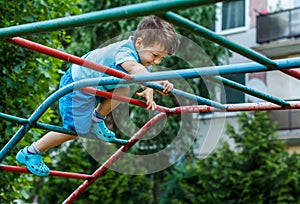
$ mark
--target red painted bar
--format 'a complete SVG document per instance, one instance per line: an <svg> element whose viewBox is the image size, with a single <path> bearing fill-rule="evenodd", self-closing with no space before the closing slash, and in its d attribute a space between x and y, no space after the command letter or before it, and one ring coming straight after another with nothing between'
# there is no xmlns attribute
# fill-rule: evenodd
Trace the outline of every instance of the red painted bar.
<svg viewBox="0 0 300 204"><path fill-rule="evenodd" d="M129 75L123 72L115 70L111 68L85 60L79 57L60 51L40 44L33 42L29 40L18 37L16 37L8 39L8 41L19 46L41 53L60 59L69 62L95 70L101 72L106 73L112 76L114 76L120 78L128 79L132 79L132 76Z"/></svg>
<svg viewBox="0 0 300 204"><path fill-rule="evenodd" d="M300 80L300 72L298 70L294 69L287 69L285 70L281 70L282 72L295 78L299 80Z"/></svg>
<svg viewBox="0 0 300 204"><path fill-rule="evenodd" d="M127 97L121 96L116 95L110 92L107 92L93 88L89 87L86 87L81 89L85 92L86 92L99 96L101 96L107 98L111 98L124 102L138 106L145 108L147 107L146 103L142 101L135 99ZM156 110L161 112L170 113L170 109L162 106L157 105Z"/></svg>
<svg viewBox="0 0 300 204"><path fill-rule="evenodd" d="M173 114L188 113L197 113L218 112L227 112L244 111L248 111L269 110L279 110L296 109L300 109L300 101L290 101L290 106L286 106L284 107L268 102L249 103L233 104L227 104L227 106L226 110L219 109L217 108L204 105L184 106L173 108L172 111Z"/></svg>
<svg viewBox="0 0 300 204"><path fill-rule="evenodd" d="M93 176L91 175L86 174L74 173L58 171L50 170L50 172L49 176L53 176L69 178L80 179L89 180L93 179ZM26 167L15 166L7 165L0 165L0 170L5 171L15 172L24 173L32 174L32 173L28 171Z"/></svg>
<svg viewBox="0 0 300 204"><path fill-rule="evenodd" d="M117 150L110 158L106 160L106 162L102 164L102 166L97 169L92 175L94 179L84 181L67 199L63 202L65 204L72 203L75 199L79 197L80 194L96 181L96 179L104 173L108 168L108 167L121 157L124 153L130 149L144 134L155 124L167 116L165 113L160 113L147 122L129 141L126 145L124 145Z"/></svg>

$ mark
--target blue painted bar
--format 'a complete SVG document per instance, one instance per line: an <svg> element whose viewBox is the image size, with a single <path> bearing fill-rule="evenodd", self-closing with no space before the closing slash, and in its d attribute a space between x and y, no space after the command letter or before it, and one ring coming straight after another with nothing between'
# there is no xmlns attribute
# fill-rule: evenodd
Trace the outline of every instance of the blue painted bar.
<svg viewBox="0 0 300 204"><path fill-rule="evenodd" d="M103 10L84 14L66 17L43 21L14 26L3 28L0 29L0 38L6 38L24 35L35 34L39 34L43 32L57 31L58 30L77 27L80 26L84 26L111 21L126 19L134 17L143 16L154 14L162 13L167 11L183 9L190 8L207 4L211 4L222 1L220 0L170 0L166 1L162 0L163 1L152 1L136 4Z"/></svg>
<svg viewBox="0 0 300 204"><path fill-rule="evenodd" d="M247 63L227 65L218 66L212 67L207 67L197 68L189 69L191 68L177 70L165 71L150 73L147 75L132 75L135 82L151 81L160 80L174 79L183 78L198 78L204 76L214 76L230 74L242 73L255 72L270 71L267 67L258 63L255 62L251 63ZM300 57L296 58L290 58L286 59L274 60L277 65L279 70L289 69L294 68L300 68Z"/></svg>
<svg viewBox="0 0 300 204"><path fill-rule="evenodd" d="M171 92L172 94L184 97L195 101L201 104L202 104L206 105L211 106L222 109L226 109L226 106L214 101L192 94L176 89L173 89ZM163 86L159 84L156 83L146 82L142 84L144 85L161 91L163 90Z"/></svg>

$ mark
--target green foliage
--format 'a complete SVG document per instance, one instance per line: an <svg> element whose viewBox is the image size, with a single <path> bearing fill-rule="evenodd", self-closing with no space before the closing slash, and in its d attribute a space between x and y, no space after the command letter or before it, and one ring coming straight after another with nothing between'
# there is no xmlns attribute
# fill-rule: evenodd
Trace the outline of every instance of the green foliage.
<svg viewBox="0 0 300 204"><path fill-rule="evenodd" d="M235 130L230 124L227 129L229 136L234 140L236 145L234 151L229 147L228 143L224 143L217 151L205 159L192 164L187 164L179 166L169 176L166 183L166 190L163 196L162 203L265 203L299 203L299 195L300 189L298 185L300 177L299 172L300 165L299 156L295 154L289 155L285 149L285 144L277 139L274 124L270 123L268 116L265 111L260 111L248 114L244 113L239 117L240 131Z"/></svg>
<svg viewBox="0 0 300 204"><path fill-rule="evenodd" d="M8 43L1 40L0 44L1 58L0 56L1 70L0 87L2 91L0 98L1 103L0 110L2 112L21 117L28 118L42 101L52 92L56 89L59 81L59 71L61 68L61 61L54 58L48 57ZM78 12L76 5L77 1L65 1L51 0L41 1L37 0L31 1L22 0L17 2L0 0L0 27L5 27L56 18L72 14ZM7 203L17 198L29 198L28 191L32 186L32 176L24 174L1 172L0 186L1 186L0 192L1 202ZM62 41L67 37L64 31L48 34L41 34L28 37L32 40L51 47L62 49ZM4 163L16 165L15 159L15 155L18 149L22 146L27 145L41 136L41 131L36 131L32 130L12 152L5 158ZM0 122L1 137L0 141L2 148L18 129L19 125L2 120ZM42 121L54 124L59 122L56 116L52 110L49 110L42 119Z"/></svg>

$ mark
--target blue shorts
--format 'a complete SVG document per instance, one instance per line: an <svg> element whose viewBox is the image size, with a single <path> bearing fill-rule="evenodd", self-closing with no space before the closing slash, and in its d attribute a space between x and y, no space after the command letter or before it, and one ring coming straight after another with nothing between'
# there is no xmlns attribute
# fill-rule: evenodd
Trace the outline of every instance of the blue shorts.
<svg viewBox="0 0 300 204"><path fill-rule="evenodd" d="M73 90L75 91L71 92L60 98L59 103L59 109L61 117L62 117L63 127L67 129L76 131L79 134L88 134L91 124L91 119L92 113L95 107L95 104L101 100L100 97L96 97L93 95L82 92L78 90ZM62 77L60 83L60 88L61 88L69 84L74 82L74 81L71 75L71 66L67 71Z"/></svg>
<svg viewBox="0 0 300 204"><path fill-rule="evenodd" d="M97 96L90 94L77 90L72 90L74 91L67 94L59 99L59 109L61 117L62 117L63 127L67 129L76 131L78 135L79 134L87 134L90 130L92 114L94 110L97 103L101 102L102 97ZM60 88L65 86L74 82L72 75L72 64L70 67L62 77L60 83ZM113 84L115 85L98 86L97 88L104 91L111 91L116 88L130 86L130 84Z"/></svg>

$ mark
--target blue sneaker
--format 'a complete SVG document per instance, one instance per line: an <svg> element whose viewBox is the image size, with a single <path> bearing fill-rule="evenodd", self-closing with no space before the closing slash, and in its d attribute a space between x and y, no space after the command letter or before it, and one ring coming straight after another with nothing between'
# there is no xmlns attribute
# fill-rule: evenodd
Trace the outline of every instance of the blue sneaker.
<svg viewBox="0 0 300 204"><path fill-rule="evenodd" d="M100 120L99 122L94 122L93 120L90 133L94 135L98 138L105 141L110 142L114 142L115 140L115 133L109 130L106 126L104 120Z"/></svg>
<svg viewBox="0 0 300 204"><path fill-rule="evenodd" d="M26 166L29 171L35 175L43 177L44 176L48 176L50 172L50 170L45 164L40 154L32 154L28 152L28 146L23 149L22 149L17 153L16 158L19 163Z"/></svg>

